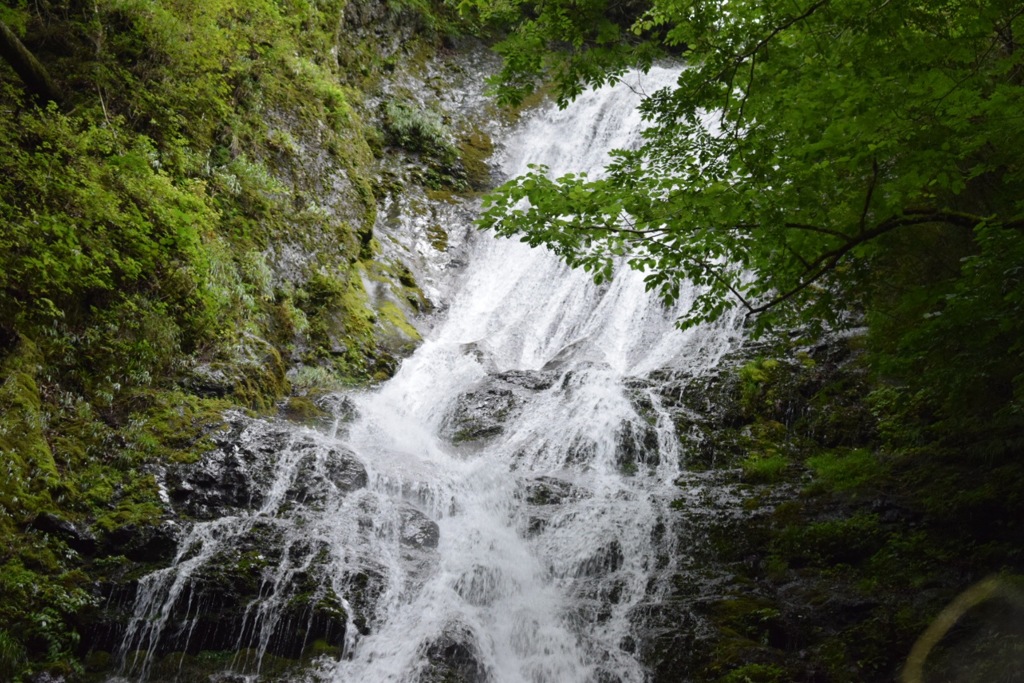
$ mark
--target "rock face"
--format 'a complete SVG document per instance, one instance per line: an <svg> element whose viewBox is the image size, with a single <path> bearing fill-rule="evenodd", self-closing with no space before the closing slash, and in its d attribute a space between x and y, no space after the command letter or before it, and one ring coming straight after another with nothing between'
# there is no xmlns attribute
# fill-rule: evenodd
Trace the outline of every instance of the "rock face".
<svg viewBox="0 0 1024 683"><path fill-rule="evenodd" d="M170 562L174 557L182 530L182 524L178 520L169 519L156 526L144 526L128 525L120 527L110 532L105 536L103 550L105 554L113 556L122 555L132 561L146 564Z"/></svg>
<svg viewBox="0 0 1024 683"><path fill-rule="evenodd" d="M553 385L555 378L549 373L532 371L514 370L488 376L473 389L461 395L442 427L441 433L455 444L472 444L481 443L502 433L507 423L516 416L530 394L548 389Z"/></svg>
<svg viewBox="0 0 1024 683"><path fill-rule="evenodd" d="M400 541L403 546L421 549L436 549L439 542L440 536L439 525L413 506L404 506L400 513L401 518Z"/></svg>
<svg viewBox="0 0 1024 683"><path fill-rule="evenodd" d="M725 359L713 372L697 377L657 374L647 378L662 407L669 410L682 441L684 471L677 481L681 493L673 503L678 564L669 598L635 611L636 641L630 644L647 665L654 683L721 681L809 681L824 683L895 680L915 637L954 595L958 577L953 554L945 555L938 540L926 540L926 520L909 509L902 492L885 491L880 473L894 476L876 452L878 430L865 399L865 367L853 343L840 339L819 347L765 357L766 349L748 349ZM877 476L869 487L859 487L858 477ZM944 556L942 563L924 558Z"/></svg>
<svg viewBox="0 0 1024 683"><path fill-rule="evenodd" d="M350 624L365 629L365 617L380 590L371 572L352 570L337 577L328 545L318 534L302 533L303 525L317 524L326 509L367 486L367 472L355 454L304 429L237 416L230 418L230 429L216 438L217 448L193 463L168 465L159 476L174 515L161 525L142 530L125 527L105 538L105 544L135 560L100 583L104 607L96 611L84 632L83 651L121 656L124 675L142 677L167 664L168 657L193 658L201 652L257 652L255 661L231 665L236 670L257 667L265 656L293 662L316 653L340 654ZM428 550L437 547L438 525L411 506L401 511L401 541L411 548ZM42 519L37 523L73 537L76 531L58 520ZM170 562L171 568L139 577L139 569ZM352 587L347 606L336 591L336 586ZM137 651L150 653L143 659L131 654ZM189 658L189 667L200 666Z"/></svg>
<svg viewBox="0 0 1024 683"><path fill-rule="evenodd" d="M471 631L462 624L451 624L440 637L425 645L423 652L426 663L417 679L417 683L488 683L492 678L480 660Z"/></svg>
<svg viewBox="0 0 1024 683"><path fill-rule="evenodd" d="M88 529L80 527L50 512L42 512L36 516L30 525L32 529L57 536L63 540L70 548L83 555L91 555L96 551L97 539Z"/></svg>
<svg viewBox="0 0 1024 683"><path fill-rule="evenodd" d="M579 500L589 493L564 480L548 476L540 476L523 482L520 494L528 505L527 534L536 535L546 527L551 516L556 513L562 504L569 501Z"/></svg>
<svg viewBox="0 0 1024 683"><path fill-rule="evenodd" d="M352 453L334 446L325 454L318 451L319 446L312 437L296 437L295 431L287 426L265 429L261 425L258 439L246 431L254 423L235 420L229 433L217 438L218 449L194 463L169 466L163 479L172 504L178 513L197 520L208 520L245 510L256 510L265 504L271 481L277 475L275 454L285 451L300 454L290 466L296 470L284 495L289 500L312 506L321 505L331 492L347 493L366 486L367 476L365 468Z"/></svg>
<svg viewBox="0 0 1024 683"><path fill-rule="evenodd" d="M261 646L266 653L292 659L299 658L307 647L317 641L340 648L345 638L347 616L338 596L320 581L324 567L316 559L324 550L319 545L285 540L282 526L271 523L257 523L246 533L218 550L187 578L186 585L171 605L167 623L188 625L188 629L166 628L154 652L158 657L175 651L194 655L204 651L225 651ZM293 558L303 558L306 568L283 576L278 569L293 564L284 557L286 553Z"/></svg>

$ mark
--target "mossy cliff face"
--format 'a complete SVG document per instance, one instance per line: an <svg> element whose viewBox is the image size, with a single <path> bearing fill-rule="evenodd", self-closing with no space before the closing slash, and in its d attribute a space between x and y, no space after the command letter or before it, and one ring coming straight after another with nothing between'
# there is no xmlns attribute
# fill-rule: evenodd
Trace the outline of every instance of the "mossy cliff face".
<svg viewBox="0 0 1024 683"><path fill-rule="evenodd" d="M856 336L798 350L767 346L739 352L706 377L655 378L665 403L677 411L677 430L687 436L680 498L675 503L688 561L676 579L675 598L655 611L644 655L658 680L778 683L792 681L855 682L896 680L916 641L958 595L986 576L999 575L1000 592L961 615L954 629L927 653L924 680L1010 680L1022 670L1019 647L1022 594L1015 576L1024 572L1021 552L1023 508L1014 488L1024 474L1013 450L983 462L973 457L971 449L935 440L909 443L901 407L888 400L893 388L874 373L866 338Z"/></svg>
<svg viewBox="0 0 1024 683"><path fill-rule="evenodd" d="M432 6L367 2L103 1L62 5L7 3L0 17L41 61L66 95L62 102L46 104L29 99L6 63L0 63L0 388L0 596L0 679L19 681L43 672L73 680L107 665L101 647L84 661L85 641L102 640L95 609L147 570L170 561L179 533L158 483L166 466L192 462L214 450L230 407L285 414L306 421L324 413L313 401L324 389L384 380L420 339L412 318L430 307L415 279L394 254L383 255L374 234L379 200L393 191L382 187L380 167L389 152L376 92L408 64L423 64L450 29L443 12ZM479 163L481 140L475 140L471 162L445 156L442 174Z"/></svg>

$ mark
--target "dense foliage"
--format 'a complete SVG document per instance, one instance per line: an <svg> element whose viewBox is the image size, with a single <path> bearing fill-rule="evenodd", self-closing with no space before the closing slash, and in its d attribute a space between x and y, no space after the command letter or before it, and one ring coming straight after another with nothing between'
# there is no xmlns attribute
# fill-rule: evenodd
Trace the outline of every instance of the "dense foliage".
<svg viewBox="0 0 1024 683"><path fill-rule="evenodd" d="M1024 225L1020 149L1024 128L1020 119L1022 55L1014 41L1024 22L1018 2L883 3L825 0L799 6L761 2L658 2L620 28L639 36L639 48L604 50L604 28L589 42L580 32L595 11L610 22L602 3L587 3L584 12L545 2L538 14L517 22L507 47L511 54L501 91L513 96L528 78L553 72L564 98L578 92L578 77L597 83L615 78L635 59L642 68L654 47L682 50L687 64L674 88L653 94L642 106L651 125L641 149L618 152L605 177L548 179L542 169L507 184L494 197L482 225L536 244L548 244L569 262L606 277L617 257L625 255L632 267L648 271L648 284L667 301L676 299L680 281L693 280L707 289L683 324L710 319L737 305L756 315L761 328L783 318L836 323L851 303L848 283L885 234L926 224L956 237L974 231L981 246L997 231L1016 236ZM571 37L572 53L544 62L536 49L522 55L522 40L540 41L559 30Z"/></svg>
<svg viewBox="0 0 1024 683"><path fill-rule="evenodd" d="M494 84L500 97L513 102L543 83L564 103L583 88L613 81L631 68L647 69L658 56L683 62L676 86L650 95L641 107L650 125L640 149L618 151L603 175L550 178L543 167L512 180L490 195L481 226L553 251L605 281L617 266L645 271L648 287L672 303L684 282L697 282L704 292L680 322L683 327L716 319L732 308L745 309L753 332L801 348L817 348L824 332L855 326L868 332L855 338L869 377L849 387L837 378L813 398L835 424L800 432L804 413L780 411L777 396L754 411L749 434L764 441L741 463L748 481L813 481L800 501L778 508L770 529L752 529L735 542L764 543L770 555L761 569L737 569L767 586L813 579L829 594L873 589L894 603L874 606L843 635L816 637L809 665L830 670L825 680L891 680L912 641L945 602L987 572L1024 571L1024 498L1024 219L1024 54L1018 41L1024 26L1024 5L1014 0L915 2L804 0L800 2L655 0L643 6L599 1L465 3L461 9L483 26L504 31L505 69ZM725 655L711 679L733 669L739 680L789 680L781 667L763 667L758 655ZM822 439L844 420L837 398L870 417L856 433ZM775 361L768 359L739 373L751 388L770 384ZM849 551L806 557L819 525L827 542ZM875 526L878 506L896 509L884 530ZM988 661L1006 662L1006 651Z"/></svg>
<svg viewBox="0 0 1024 683"><path fill-rule="evenodd" d="M887 380L875 399L894 411L892 435L903 445L936 442L966 444L987 453L1018 453L1024 414L1024 120L1024 53L1016 42L1024 26L1024 6L1012 0L991 2L875 3L856 0L819 0L796 4L659 0L624 17L621 7L594 0L578 11L573 3L512 3L500 15L468 2L462 9L508 29L506 67L496 88L510 99L542 79L552 80L563 100L579 92L580 83L598 84L615 79L629 66L647 67L652 53L676 51L686 60L675 87L652 94L641 106L650 124L640 149L618 151L601 178L573 174L551 180L540 167L492 193L480 225L552 249L570 264L590 270L600 282L622 263L645 272L648 287L672 303L684 282L696 282L704 291L679 323L684 326L715 319L735 306L745 308L756 332L795 328L807 339L819 331L869 323L878 373Z"/></svg>
<svg viewBox="0 0 1024 683"><path fill-rule="evenodd" d="M0 680L23 680L40 671L72 676L80 672L79 632L97 598L95 588L108 572L125 571L123 540L161 519L163 507L151 468L156 462L197 458L229 405L268 411L292 391L379 379L394 370L396 352L417 334L404 318L421 293L407 272L375 261L376 159L383 133L364 121L363 93L395 65L394 49L347 17L345 1L119 0L44 2L17 0L0 5L6 47L14 36L52 85L41 90L24 69L0 60L0 547ZM426 3L381 5L376 21L437 25ZM374 312L364 283L370 275L397 294ZM423 32L424 46L437 34Z"/></svg>

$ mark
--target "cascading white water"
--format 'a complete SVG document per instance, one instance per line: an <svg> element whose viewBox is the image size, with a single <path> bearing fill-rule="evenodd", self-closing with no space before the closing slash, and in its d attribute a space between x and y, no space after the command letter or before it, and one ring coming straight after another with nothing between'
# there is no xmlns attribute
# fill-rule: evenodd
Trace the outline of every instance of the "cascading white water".
<svg viewBox="0 0 1024 683"><path fill-rule="evenodd" d="M676 316L645 293L641 274L624 270L607 286L595 286L586 273L570 271L548 252L483 234L477 239L466 274L452 298L446 320L383 388L358 399L361 418L350 431L350 445L366 459L372 488L382 492L412 492L441 527L438 564L420 585L393 587L377 615L375 629L334 672L335 681L413 681L427 642L454 628L468 635L489 678L500 682L644 681L644 671L628 652L632 611L641 601L656 600L659 588L649 582L659 562L671 561L672 549L651 536L672 497L679 459L676 434L653 394L645 396L649 414L641 414L624 381L660 368L711 364L731 346L727 327L681 333L672 325ZM502 168L509 176L525 171L529 163L546 164L554 175L572 171L600 172L610 149L637 145L642 124L636 109L641 93L673 84L677 71L656 68L647 76L582 96L566 110L546 109L533 116L508 142ZM460 397L493 376L512 371L545 371L552 377L507 420L499 434L471 453L448 446L442 436ZM539 482L571 491L536 530L523 488ZM652 453L623 442L653 431L657 442ZM624 463L620 451L632 446L650 463Z"/></svg>
<svg viewBox="0 0 1024 683"><path fill-rule="evenodd" d="M155 651L190 575L223 547L221 539L240 538L258 523L276 525L284 542L319 548L323 592L337 595L348 614L357 595L369 607L360 637L350 619L344 656L307 674L320 682L433 681L430 667L447 658L461 680L506 683L639 682L648 676L635 654L639 610L662 597L676 556L668 504L679 492L673 485L682 456L671 418L644 378L656 369L694 373L715 363L739 336L733 323L681 332L672 324L688 298L669 311L644 290L642 275L623 268L610 283L595 286L587 274L569 270L547 251L480 233L473 238L467 269L449 293L446 317L391 379L377 390L351 396L358 417L339 434L324 434L298 429L265 468L262 504L240 515L195 524L172 567L144 579L122 653ZM572 171L601 172L609 150L637 145L642 124L636 109L642 93L673 84L678 71L658 68L629 82L583 95L567 109L546 108L533 115L506 141L502 170L512 176L533 163L546 164L554 175ZM289 578L310 569L286 549L263 573L261 597L249 606L246 643L262 656L279 625L278 606L287 603ZM310 473L324 471L348 448L366 469L366 488L339 485L332 474L314 503L292 493ZM254 423L245 442L258 443L267 435ZM409 538L416 534L436 537L436 548ZM124 670L128 677L146 674L129 663Z"/></svg>

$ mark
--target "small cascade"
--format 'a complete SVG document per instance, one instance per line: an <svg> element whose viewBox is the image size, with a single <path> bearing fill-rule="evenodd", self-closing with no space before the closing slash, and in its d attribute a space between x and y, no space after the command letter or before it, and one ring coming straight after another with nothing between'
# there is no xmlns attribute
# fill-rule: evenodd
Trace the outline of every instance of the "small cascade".
<svg viewBox="0 0 1024 683"><path fill-rule="evenodd" d="M310 681L529 683L643 682L650 677L638 655L645 612L665 597L679 554L670 503L683 454L673 411L664 405L652 377L696 375L716 363L740 339L736 322L679 332L673 321L689 303L686 296L670 311L645 292L642 275L625 269L600 287L543 250L481 234L472 236L466 270L448 286L446 315L392 379L377 389L344 397L355 416L341 428L321 431L234 416L234 430L207 461L169 474L169 490L197 521L182 541L172 566L143 578L122 646L123 676L131 681L150 677L149 662L168 652L191 651L196 640L240 652L228 669L266 677L265 657L305 657L316 640L335 649L302 674ZM599 173L610 149L638 145L642 124L635 109L641 95L673 84L678 71L657 68L628 82L585 94L565 110L539 110L505 142L501 168L510 177L539 162L558 174L572 170ZM246 575L220 581L242 607L232 612L212 579L220 566L246 567Z"/></svg>

